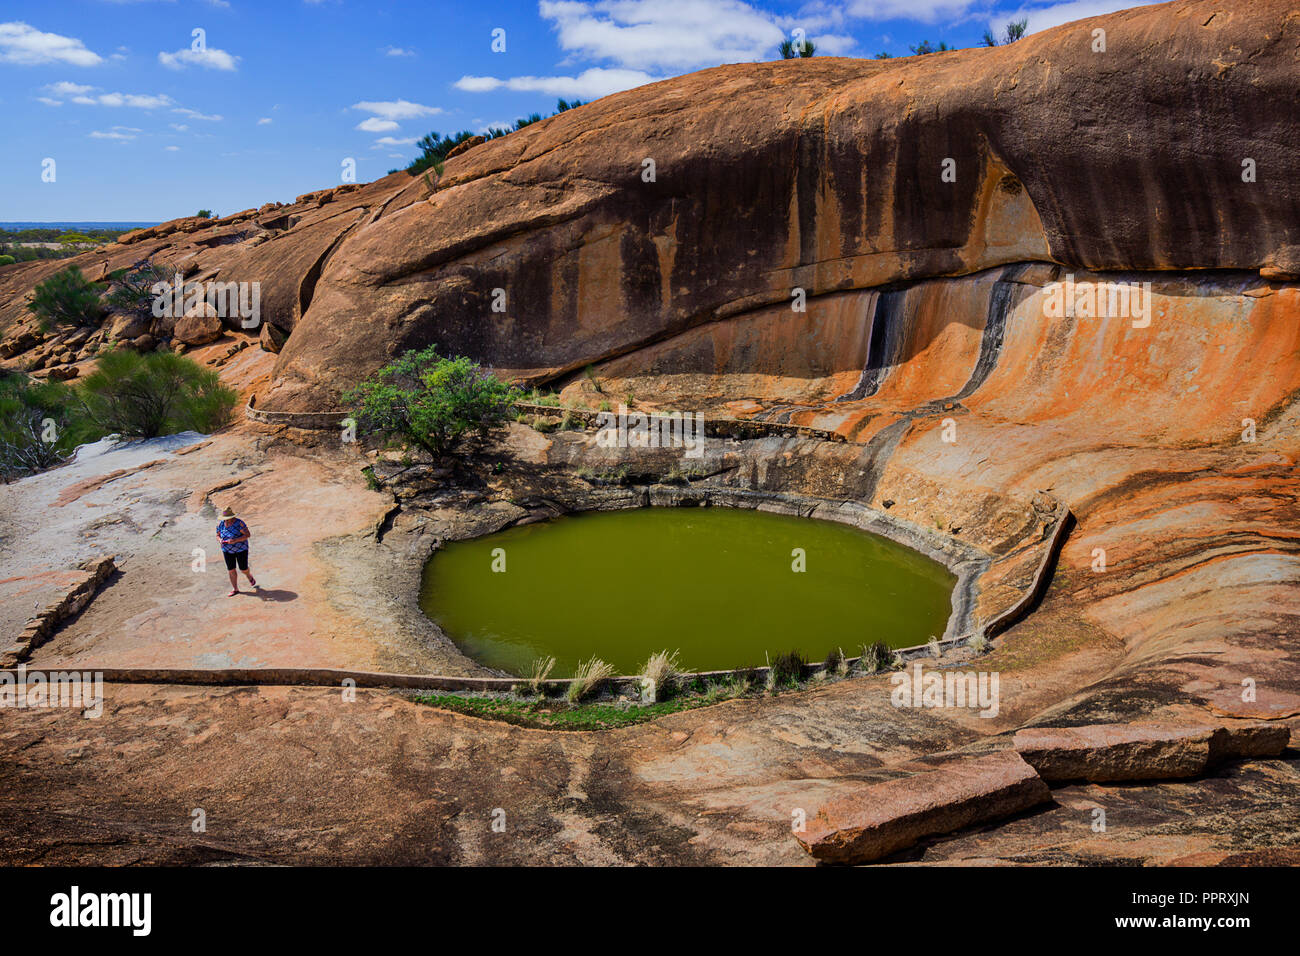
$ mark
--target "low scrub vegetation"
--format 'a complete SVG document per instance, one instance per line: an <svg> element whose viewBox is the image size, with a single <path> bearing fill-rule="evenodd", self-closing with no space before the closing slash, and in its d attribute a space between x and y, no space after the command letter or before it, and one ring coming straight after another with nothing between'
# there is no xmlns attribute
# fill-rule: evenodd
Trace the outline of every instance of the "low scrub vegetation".
<svg viewBox="0 0 1300 956"><path fill-rule="evenodd" d="M180 355L168 352L156 352L143 355L127 350L103 353L95 371L85 377L76 389L82 415L105 434L116 433L126 437L150 438L187 430L210 432L228 423L237 399L236 393L220 383L218 374Z"/></svg>
<svg viewBox="0 0 1300 956"><path fill-rule="evenodd" d="M0 378L0 474L6 482L62 464L77 446L114 434L126 438L150 438L187 430L210 432L228 423L238 396L220 383L217 374L182 356L166 352L140 355L130 351L110 351L101 356L96 370L73 385L33 379L13 372Z"/></svg>
<svg viewBox="0 0 1300 956"><path fill-rule="evenodd" d="M808 662L804 654L798 651L791 651L777 655L771 661L768 676L768 691L775 693L778 689L796 687L803 680L803 674Z"/></svg>
<svg viewBox="0 0 1300 956"><path fill-rule="evenodd" d="M27 474L42 471L60 464L76 446L75 435L71 426L73 401L71 389L59 383L44 383L29 379L25 375L9 373L0 378L0 478L7 482Z"/></svg>

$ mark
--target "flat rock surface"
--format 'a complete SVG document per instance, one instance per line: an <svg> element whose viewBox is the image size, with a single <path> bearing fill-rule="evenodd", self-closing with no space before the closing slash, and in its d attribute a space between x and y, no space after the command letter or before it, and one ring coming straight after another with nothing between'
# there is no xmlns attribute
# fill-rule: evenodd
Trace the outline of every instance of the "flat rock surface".
<svg viewBox="0 0 1300 956"><path fill-rule="evenodd" d="M1015 815L1050 800L1050 790L1033 768L1012 750L948 761L939 768L864 787L822 805L808 818L806 830L795 834L801 846L820 862L850 864L873 862L926 838Z"/></svg>

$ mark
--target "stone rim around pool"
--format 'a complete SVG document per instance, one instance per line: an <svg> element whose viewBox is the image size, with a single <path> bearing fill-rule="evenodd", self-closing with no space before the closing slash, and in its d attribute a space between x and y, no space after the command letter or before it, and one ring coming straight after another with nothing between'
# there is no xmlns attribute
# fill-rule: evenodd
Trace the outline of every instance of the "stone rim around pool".
<svg viewBox="0 0 1300 956"><path fill-rule="evenodd" d="M1014 562L1023 562L1027 555L1038 564L1037 574L1026 584L1012 565L1011 555L991 554L951 535L918 526L863 503L796 494L764 492L730 488L655 484L643 486L595 488L507 506L489 517L476 509L469 525L448 518L449 511L424 512L416 501L408 501L404 510L423 527L423 533L433 539L429 555L448 542L477 538L520 524L571 513L649 507L711 506L761 510L840 522L887 537L943 564L956 578L951 597L952 611L941 644L952 645L974 634L994 635L1033 608L1037 586L1049 577L1053 554L1058 550L1068 509L1053 498L1055 513L1040 541L1037 533L1015 549ZM480 674L510 678L507 672L485 667L461 653L449 636L420 610L415 588L411 589L410 605L430 631L465 661L465 665ZM412 553L404 564L418 579L428 559ZM472 512L458 508L452 511L465 520Z"/></svg>

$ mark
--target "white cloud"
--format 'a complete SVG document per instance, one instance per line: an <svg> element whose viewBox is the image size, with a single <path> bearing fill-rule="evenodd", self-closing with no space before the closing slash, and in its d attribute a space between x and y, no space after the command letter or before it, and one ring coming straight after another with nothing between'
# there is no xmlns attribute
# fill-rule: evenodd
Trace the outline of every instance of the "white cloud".
<svg viewBox="0 0 1300 956"><path fill-rule="evenodd" d="M173 145L169 145L164 147L164 151L179 151L180 147Z"/></svg>
<svg viewBox="0 0 1300 956"><path fill-rule="evenodd" d="M414 50L407 48L392 46L388 46L383 51L385 55L392 57L410 57L416 55Z"/></svg>
<svg viewBox="0 0 1300 956"><path fill-rule="evenodd" d="M975 4L977 0L851 0L846 9L848 15L859 19L878 20L890 20L894 19L913 20L931 23L959 15Z"/></svg>
<svg viewBox="0 0 1300 956"><path fill-rule="evenodd" d="M0 62L31 65L59 62L77 66L93 66L104 61L99 55L87 49L81 40L56 34L39 31L24 22L14 22L0 23Z"/></svg>
<svg viewBox="0 0 1300 956"><path fill-rule="evenodd" d="M55 97L70 97L71 102L81 105L153 109L173 106L174 102L170 97L163 94L133 94L117 92L94 93L97 87L62 81L43 88L52 96L38 98L43 102L52 105L62 105Z"/></svg>
<svg viewBox="0 0 1300 956"><path fill-rule="evenodd" d="M135 134L140 130L129 130L129 128L119 127L115 127L110 131L92 131L88 136L92 138L116 140L132 140L136 138Z"/></svg>
<svg viewBox="0 0 1300 956"><path fill-rule="evenodd" d="M263 117L258 119L257 125L271 125L273 121L268 117Z"/></svg>
<svg viewBox="0 0 1300 956"><path fill-rule="evenodd" d="M175 102L165 95L144 95L113 93L100 94L96 99L100 105L115 107L124 106L146 109L151 109L171 106Z"/></svg>
<svg viewBox="0 0 1300 956"><path fill-rule="evenodd" d="M626 68L640 70L680 70L765 58L786 36L772 16L738 0L597 0L591 4L574 0L540 0L539 14L552 22L560 47L570 54L596 60L606 60Z"/></svg>
<svg viewBox="0 0 1300 956"><path fill-rule="evenodd" d="M63 105L62 101L48 97L41 96L36 98L38 101L50 106L61 106Z"/></svg>
<svg viewBox="0 0 1300 956"><path fill-rule="evenodd" d="M94 86L86 85L82 85L67 81L60 82L48 85L44 88L46 92L53 96L72 96L85 94L95 89Z"/></svg>
<svg viewBox="0 0 1300 956"><path fill-rule="evenodd" d="M851 36L839 34L823 34L809 37L813 44L818 55L842 56L851 54L856 45L856 40Z"/></svg>
<svg viewBox="0 0 1300 956"><path fill-rule="evenodd" d="M220 121L224 118L218 114L214 115L204 114L190 108L173 108L172 112L183 115L192 119L207 121Z"/></svg>
<svg viewBox="0 0 1300 956"><path fill-rule="evenodd" d="M659 78L638 70L591 68L575 76L523 76L504 79L488 76L463 76L453 85L464 92L488 92L503 89L519 92L540 92L551 96L589 98L596 98L652 82Z"/></svg>
<svg viewBox="0 0 1300 956"><path fill-rule="evenodd" d="M1069 0L1046 7L1032 8L1022 7L1013 14L989 19L990 28L999 34L1007 22L1022 19L1028 19L1027 33L1033 33L1069 22L1113 12L1135 6L1133 0Z"/></svg>
<svg viewBox="0 0 1300 956"><path fill-rule="evenodd" d="M364 101L354 104L351 108L371 113L377 116L390 121L398 121L412 119L439 114L443 112L441 108L427 106L400 99L396 101Z"/></svg>
<svg viewBox="0 0 1300 956"><path fill-rule="evenodd" d="M158 60L165 67L178 70L192 65L212 69L231 71L236 70L239 57L217 48L205 48L201 50L183 49L172 53L162 52L158 53Z"/></svg>
<svg viewBox="0 0 1300 956"><path fill-rule="evenodd" d="M376 146L406 146L414 144L417 140L415 137L402 139L398 139L393 137L386 136L379 138L376 142Z"/></svg>
<svg viewBox="0 0 1300 956"><path fill-rule="evenodd" d="M382 119L378 117L369 117L357 125L356 129L366 132L390 132L399 129L399 124L391 120Z"/></svg>

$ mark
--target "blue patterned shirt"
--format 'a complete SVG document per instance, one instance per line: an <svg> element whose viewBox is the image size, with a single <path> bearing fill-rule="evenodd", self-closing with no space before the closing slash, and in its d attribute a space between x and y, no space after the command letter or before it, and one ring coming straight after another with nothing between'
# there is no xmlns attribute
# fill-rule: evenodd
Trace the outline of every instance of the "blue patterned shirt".
<svg viewBox="0 0 1300 956"><path fill-rule="evenodd" d="M220 522L217 527L217 532L221 540L221 550L226 553L239 553L248 551L248 541L246 540L235 543L229 543L228 539L240 537L249 533L247 526L238 518L232 520Z"/></svg>

